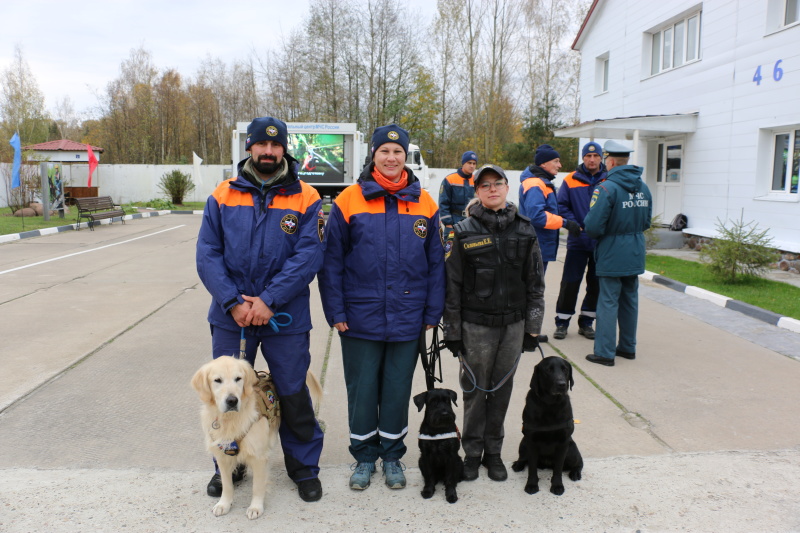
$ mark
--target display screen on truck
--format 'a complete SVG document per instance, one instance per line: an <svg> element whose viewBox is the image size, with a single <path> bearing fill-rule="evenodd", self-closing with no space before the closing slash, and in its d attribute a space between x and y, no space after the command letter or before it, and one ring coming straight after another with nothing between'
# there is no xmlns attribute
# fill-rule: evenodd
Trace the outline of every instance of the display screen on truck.
<svg viewBox="0 0 800 533"><path fill-rule="evenodd" d="M344 178L344 134L324 134L290 133L288 141L289 152L299 161L299 177L308 183L329 183L342 182Z"/></svg>

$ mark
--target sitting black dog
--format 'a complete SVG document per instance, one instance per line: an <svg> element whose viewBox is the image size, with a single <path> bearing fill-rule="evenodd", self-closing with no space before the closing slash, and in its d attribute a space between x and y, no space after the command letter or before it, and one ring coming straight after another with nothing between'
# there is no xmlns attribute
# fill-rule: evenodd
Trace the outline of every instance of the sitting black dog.
<svg viewBox="0 0 800 533"><path fill-rule="evenodd" d="M462 476L463 462L459 454L460 444L460 435L455 422L456 417L451 404L456 404L457 394L450 389L434 389L416 395L413 399L419 411L426 408L420 429L419 440L420 455L419 466L424 479L424 487L420 494L425 498L431 498L435 491L435 484L440 481L444 482L446 499L450 503L455 503L458 499L456 487Z"/></svg>
<svg viewBox="0 0 800 533"><path fill-rule="evenodd" d="M564 470L569 471L569 478L574 481L580 480L583 463L582 457L572 437L574 430L574 419L568 392L574 384L571 364L560 357L551 356L540 361L534 369L523 413L523 437L519 447L519 459L512 464L512 469L516 472L522 471L527 465L529 470L525 493L533 494L539 491L537 468L551 468L553 472L550 490L553 494L560 495L564 493L562 474Z"/></svg>

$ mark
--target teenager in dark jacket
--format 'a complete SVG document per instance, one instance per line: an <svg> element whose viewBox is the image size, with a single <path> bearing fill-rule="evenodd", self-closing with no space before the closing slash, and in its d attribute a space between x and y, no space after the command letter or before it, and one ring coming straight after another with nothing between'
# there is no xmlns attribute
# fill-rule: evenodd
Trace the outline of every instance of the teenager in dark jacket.
<svg viewBox="0 0 800 533"><path fill-rule="evenodd" d="M357 183L346 188L334 201L325 230L325 261L318 277L325 318L340 334L347 391L350 434L350 451L356 461L350 483L351 489L362 490L368 488L377 458L381 458L386 484L395 490L406 486L401 459L407 450L403 440L408 431L408 412L413 375L418 355L418 340L424 328L437 327L443 313L445 279L444 252L439 232L439 216L436 204L411 171L404 166L409 140L405 130L393 124L377 128L372 137L373 161L364 169Z"/></svg>
<svg viewBox="0 0 800 533"><path fill-rule="evenodd" d="M597 312L597 327L593 353L586 356L588 361L608 366L615 366L615 355L627 359L635 359L638 312L638 276L644 272L646 248L644 233L651 225L652 209L652 195L641 177L644 168L627 164L632 150L611 139L604 144L608 173L606 179L597 185L592 197L590 210L584 220L586 234L598 241L595 249L596 271L599 281L599 294ZM619 327L619 342L617 342L617 323Z"/></svg>
<svg viewBox="0 0 800 533"><path fill-rule="evenodd" d="M212 332L212 353L214 358L238 354L243 328L246 341L246 359L253 365L259 346L268 365L280 397L283 420L279 430L287 472L297 484L300 497L306 501L320 500L323 489L317 477L324 436L317 422L305 380L310 363L309 334L311 327L309 304L309 285L321 266L323 257L321 199L316 190L298 179L296 160L287 153L287 128L284 122L271 117L253 119L247 130L246 149L252 155L238 164L238 177L221 182L207 201L197 242L196 259L198 275L212 296L208 317ZM291 315L291 323L275 331L268 323L276 312ZM208 495L219 497L221 493L221 480L217 471L207 488Z"/></svg>
<svg viewBox="0 0 800 533"><path fill-rule="evenodd" d="M444 339L449 350L461 357L474 375L475 383L462 374L464 413L462 444L465 454L464 479L468 481L478 478L481 463L487 467L489 478L501 482L508 477L501 456L504 434L504 422L513 387L513 376L522 349L533 350L537 346L544 313L544 273L535 232L527 218L519 214L515 205L507 203L508 182L503 169L494 165L485 165L475 173L477 199L467 207L469 217L456 225L452 249L447 260L447 293L444 320Z"/></svg>
<svg viewBox="0 0 800 533"><path fill-rule="evenodd" d="M569 234L567 241L567 246L559 294L556 306L556 330L553 338L565 339L571 318L575 313L581 282L586 274L586 289L578 320L578 333L588 339L594 339L595 335L593 325L596 315L597 299L599 290L593 254L595 243L584 231L575 235ZM565 177L557 193L559 214L564 218L575 221L582 227L584 219L589 210L590 200L596 184L605 178L606 171L602 161L602 149L597 142L589 142L582 149L583 162L576 170Z"/></svg>

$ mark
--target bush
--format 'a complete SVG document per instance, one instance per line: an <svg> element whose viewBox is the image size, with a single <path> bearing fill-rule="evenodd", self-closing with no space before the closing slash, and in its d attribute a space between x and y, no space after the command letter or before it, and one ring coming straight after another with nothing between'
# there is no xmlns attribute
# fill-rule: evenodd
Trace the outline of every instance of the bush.
<svg viewBox="0 0 800 533"><path fill-rule="evenodd" d="M717 218L717 229L719 236L701 250L700 257L709 262L709 269L717 278L726 283L735 283L743 278L754 277L765 272L770 264L779 259L779 254L770 247L771 239L767 236L768 230L759 231L756 222L743 223L743 213L738 221L732 221L732 225L729 229Z"/></svg>
<svg viewBox="0 0 800 533"><path fill-rule="evenodd" d="M179 205L183 203L184 197L196 188L189 175L178 170L174 170L163 175L159 184L158 188L170 199L173 204Z"/></svg>

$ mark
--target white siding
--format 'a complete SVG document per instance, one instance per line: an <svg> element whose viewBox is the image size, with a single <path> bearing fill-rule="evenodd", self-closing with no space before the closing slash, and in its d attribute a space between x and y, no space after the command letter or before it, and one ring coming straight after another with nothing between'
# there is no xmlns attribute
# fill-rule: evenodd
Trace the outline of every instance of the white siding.
<svg viewBox="0 0 800 533"><path fill-rule="evenodd" d="M768 228L776 246L793 251L800 251L800 194L792 194L788 202L764 199L771 185L770 164L759 151L771 150L770 136L762 130L800 123L800 25L770 33L767 29L767 0L743 0L732 2L726 0L647 2L632 0L601 0L580 42L583 69L580 76L581 92L581 121L634 116L698 112L697 131L684 138L682 211L689 217L690 230L700 234L714 235L717 219L724 221L743 217L746 222L755 221L764 229ZM700 61L649 77L649 58L645 32L696 6L702 6ZM594 58L606 52L611 56L609 92L595 96ZM783 78L777 82L773 80L774 64L782 59ZM640 139L639 153L654 158L653 150L647 150L647 139ZM656 170L654 162L640 160L636 164L644 165L650 174ZM763 78L759 86L752 80L759 64ZM647 175L648 184L654 185L655 176Z"/></svg>

